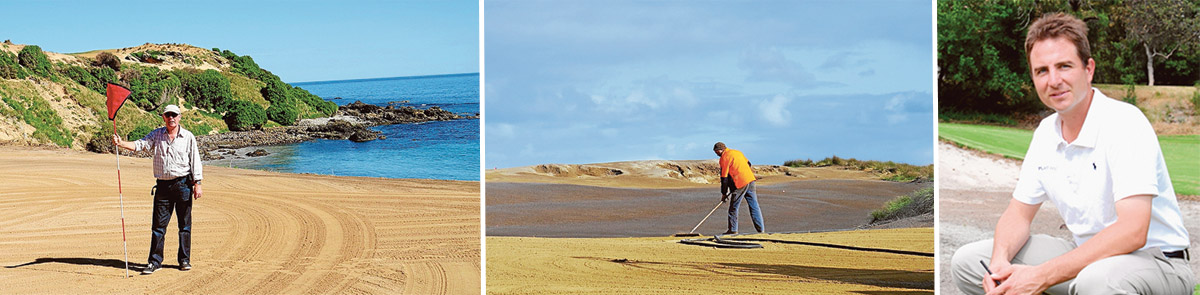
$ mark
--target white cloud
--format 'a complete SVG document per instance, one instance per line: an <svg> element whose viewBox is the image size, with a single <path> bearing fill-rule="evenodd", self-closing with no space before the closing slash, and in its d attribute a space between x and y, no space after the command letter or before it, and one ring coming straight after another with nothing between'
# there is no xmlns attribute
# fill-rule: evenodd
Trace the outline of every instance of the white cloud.
<svg viewBox="0 0 1200 295"><path fill-rule="evenodd" d="M498 123L490 127L487 131L488 136L494 136L497 138L511 138L515 136L516 131L516 127L514 125L505 123Z"/></svg>
<svg viewBox="0 0 1200 295"><path fill-rule="evenodd" d="M787 107L791 100L791 99L781 94L779 94L770 99L765 100L759 103L759 108L762 118L769 123L776 126L787 126L791 118L791 114Z"/></svg>

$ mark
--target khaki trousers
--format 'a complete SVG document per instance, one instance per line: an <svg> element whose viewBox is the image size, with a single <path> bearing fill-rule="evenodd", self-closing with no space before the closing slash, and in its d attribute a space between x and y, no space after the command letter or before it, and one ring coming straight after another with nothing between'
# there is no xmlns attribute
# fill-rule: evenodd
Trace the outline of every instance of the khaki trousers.
<svg viewBox="0 0 1200 295"><path fill-rule="evenodd" d="M1150 248L1102 259L1085 267L1074 279L1053 286L1044 292L1054 294L1191 294L1196 281L1187 260L1180 258L1167 258L1156 248ZM993 245L992 238L968 244L958 249L953 256L950 270L956 286L965 294L983 294L982 280L986 273L979 261L990 263ZM1075 248L1075 244L1069 241L1044 235L1033 235L1010 262L1014 264L1037 265L1059 256Z"/></svg>

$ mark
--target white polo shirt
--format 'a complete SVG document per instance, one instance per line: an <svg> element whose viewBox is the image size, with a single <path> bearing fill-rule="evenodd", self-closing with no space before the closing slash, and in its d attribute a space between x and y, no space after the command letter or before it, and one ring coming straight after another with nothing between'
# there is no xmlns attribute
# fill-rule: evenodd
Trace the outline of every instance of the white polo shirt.
<svg viewBox="0 0 1200 295"><path fill-rule="evenodd" d="M1133 195L1152 195L1152 212L1146 245L1142 249L1157 247L1164 251L1182 250L1189 246L1189 240L1156 134L1147 118L1135 106L1114 100L1093 88L1094 96L1080 133L1074 142L1068 143L1063 139L1059 114L1055 113L1042 120L1035 132L1020 172L1013 198L1026 204L1037 205L1048 199L1055 203L1068 228L1073 234L1077 245L1081 245L1103 229L1117 221L1115 202Z"/></svg>

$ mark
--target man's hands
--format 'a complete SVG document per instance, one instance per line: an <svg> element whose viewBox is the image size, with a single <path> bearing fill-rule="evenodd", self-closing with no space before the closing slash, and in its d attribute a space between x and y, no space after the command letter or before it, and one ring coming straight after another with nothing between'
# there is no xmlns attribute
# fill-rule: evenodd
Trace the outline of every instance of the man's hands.
<svg viewBox="0 0 1200 295"><path fill-rule="evenodd" d="M984 289L989 295L1006 294L1039 294L1053 285L1046 280L1047 275L1043 274L1037 266L1019 265L1012 265L1005 262L999 263L992 264L993 274L989 276L985 276L983 280ZM1002 282L997 286L996 281Z"/></svg>
<svg viewBox="0 0 1200 295"><path fill-rule="evenodd" d="M722 194L721 201L721 202L725 202L728 201L729 194Z"/></svg>
<svg viewBox="0 0 1200 295"><path fill-rule="evenodd" d="M201 184L200 182L196 182L193 188L193 199L197 200L201 198L203 194L202 191Z"/></svg>

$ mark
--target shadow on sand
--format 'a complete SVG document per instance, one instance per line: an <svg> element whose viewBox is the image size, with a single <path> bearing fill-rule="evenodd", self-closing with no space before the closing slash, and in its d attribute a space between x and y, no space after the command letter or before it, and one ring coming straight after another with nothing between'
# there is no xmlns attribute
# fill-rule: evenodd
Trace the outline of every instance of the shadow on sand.
<svg viewBox="0 0 1200 295"><path fill-rule="evenodd" d="M891 288L900 288L934 290L934 275L932 270L924 271L865 269L821 267L790 265L720 263L718 263L724 266L740 268L747 271L826 280L839 281L848 283ZM885 293L889 294L904 294L902 293Z"/></svg>
<svg viewBox="0 0 1200 295"><path fill-rule="evenodd" d="M77 258L57 258L43 257L30 262L18 265L6 266L4 268L17 268L34 265L49 263L59 263L79 265L86 265L108 267L119 269L125 269L125 261L114 259ZM140 263L129 263L130 270L135 270L139 271L145 268L148 265ZM163 265L164 267L168 267L167 265ZM178 268L178 266L173 267Z"/></svg>

